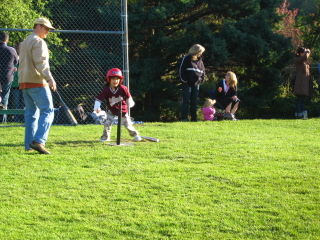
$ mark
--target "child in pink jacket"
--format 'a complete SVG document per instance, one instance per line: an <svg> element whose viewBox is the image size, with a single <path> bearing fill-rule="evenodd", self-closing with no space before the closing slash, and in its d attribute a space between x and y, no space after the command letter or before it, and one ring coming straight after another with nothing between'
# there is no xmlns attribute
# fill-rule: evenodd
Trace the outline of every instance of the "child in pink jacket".
<svg viewBox="0 0 320 240"><path fill-rule="evenodd" d="M204 107L202 108L203 118L204 116L204 121L212 121L214 119L214 115L216 111L213 107L214 103L215 105L216 100L208 99L207 99L204 104Z"/></svg>

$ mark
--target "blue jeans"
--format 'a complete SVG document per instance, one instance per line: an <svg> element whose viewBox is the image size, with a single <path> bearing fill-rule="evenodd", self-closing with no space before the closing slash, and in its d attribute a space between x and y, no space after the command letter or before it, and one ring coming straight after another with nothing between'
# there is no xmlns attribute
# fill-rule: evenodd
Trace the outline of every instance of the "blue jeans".
<svg viewBox="0 0 320 240"><path fill-rule="evenodd" d="M14 105L14 109L22 109L24 108L24 104L22 100L22 91L17 88L12 88L11 91L11 95L13 98ZM23 119L22 115L16 115L18 114L14 115L14 120L15 122L19 122L23 121Z"/></svg>
<svg viewBox="0 0 320 240"><path fill-rule="evenodd" d="M2 94L1 92L2 99L1 103L7 106L8 104L9 97L10 93L10 89L11 89L12 82L8 83L1 83L2 87Z"/></svg>
<svg viewBox="0 0 320 240"><path fill-rule="evenodd" d="M187 120L188 118L189 106L190 104L190 109L191 121L197 121L197 103L199 92L200 85L193 87L189 87L187 83L183 83L182 85L183 99L181 110L181 120Z"/></svg>
<svg viewBox="0 0 320 240"><path fill-rule="evenodd" d="M302 116L304 111L305 111L305 106L306 98L308 97L301 95L297 95L296 108L296 113L301 115L298 116Z"/></svg>
<svg viewBox="0 0 320 240"><path fill-rule="evenodd" d="M10 93L12 82L8 83L2 83L1 85L2 89L1 96L2 98L1 103L6 106L6 110L8 108L7 105L8 107L8 102ZM5 123L7 122L7 114L3 114L5 115L2 115L2 122Z"/></svg>
<svg viewBox="0 0 320 240"><path fill-rule="evenodd" d="M33 141L40 143L45 145L48 137L50 127L54 118L54 112L52 95L50 90L48 86L44 87L24 89L22 90L25 104L25 139L24 143L25 145L25 149L30 149L29 144Z"/></svg>

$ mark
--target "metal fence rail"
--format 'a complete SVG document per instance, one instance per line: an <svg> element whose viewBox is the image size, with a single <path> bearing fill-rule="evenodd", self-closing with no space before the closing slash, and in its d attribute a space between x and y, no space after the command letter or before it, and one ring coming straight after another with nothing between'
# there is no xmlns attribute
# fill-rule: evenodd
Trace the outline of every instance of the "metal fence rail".
<svg viewBox="0 0 320 240"><path fill-rule="evenodd" d="M111 68L116 67L123 69L126 79L124 84L128 86L129 76L127 54L128 50L127 35L127 18L126 1L99 1L104 3L99 16L94 16L97 14L96 9L90 7L91 1L83 1L76 5L72 1L62 3L70 5L65 7L71 14L59 12L57 8L52 14L53 26L58 29L50 33L46 39L50 53L50 65L53 76L56 81L59 92L68 106L74 113L80 124L88 123L92 122L89 115L86 119L83 115L79 114L78 106L81 105L85 113L92 113L95 96L99 94L104 85L106 72ZM13 87L9 98L8 109L23 109L24 105L21 91ZM55 114L54 124L69 124L68 119L65 115L57 96L53 93L54 100ZM7 116L0 112L0 123L5 122L23 122L23 114L8 114ZM32 31L32 29L0 29L0 30L10 32L19 32ZM85 19L91 19L91 23L85 24ZM103 26L99 20L103 18ZM82 16L84 11L87 16ZM13 43L7 44L13 46ZM92 21L96 18L96 22Z"/></svg>

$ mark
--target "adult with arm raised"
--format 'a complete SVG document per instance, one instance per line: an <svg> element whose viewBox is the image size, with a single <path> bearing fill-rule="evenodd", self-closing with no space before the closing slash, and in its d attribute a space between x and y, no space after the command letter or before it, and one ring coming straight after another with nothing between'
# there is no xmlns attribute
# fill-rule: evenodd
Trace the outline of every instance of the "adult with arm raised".
<svg viewBox="0 0 320 240"><path fill-rule="evenodd" d="M313 97L312 81L311 79L309 65L308 60L311 54L310 50L302 47L298 48L298 49L294 59L294 61L296 68L296 77L294 87L294 94L295 94L297 98L296 103L296 108L295 117L298 118L302 118L307 119L307 111L305 110L305 106L306 98L309 97Z"/></svg>

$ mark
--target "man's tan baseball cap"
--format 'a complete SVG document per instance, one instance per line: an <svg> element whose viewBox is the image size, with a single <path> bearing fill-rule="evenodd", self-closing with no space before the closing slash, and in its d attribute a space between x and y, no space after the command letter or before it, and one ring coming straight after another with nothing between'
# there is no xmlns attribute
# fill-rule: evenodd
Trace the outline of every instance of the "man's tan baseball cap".
<svg viewBox="0 0 320 240"><path fill-rule="evenodd" d="M49 20L45 18L39 18L35 20L34 23L35 24L42 24L50 29L54 29L53 30L55 29L51 24Z"/></svg>

